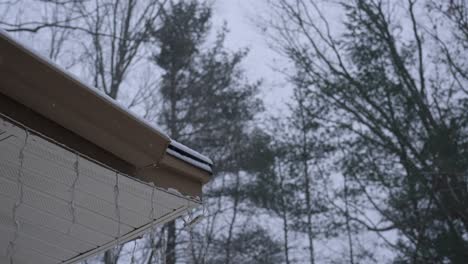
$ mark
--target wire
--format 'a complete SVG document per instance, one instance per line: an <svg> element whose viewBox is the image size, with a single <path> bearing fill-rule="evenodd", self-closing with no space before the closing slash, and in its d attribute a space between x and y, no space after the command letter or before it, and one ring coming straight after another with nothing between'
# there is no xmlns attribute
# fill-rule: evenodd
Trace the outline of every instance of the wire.
<svg viewBox="0 0 468 264"><path fill-rule="evenodd" d="M55 140L33 129L32 129L25 125L7 116L0 112L0 116L7 120L13 124L22 128L30 133L42 138L67 150L73 153L77 154L82 158L86 159L92 162L113 172L117 172L120 175L130 179L136 181L149 187L155 188L160 191L173 195L180 198L189 199L195 202L200 203L200 201L192 197L170 192L168 190L161 187L155 186L153 182L147 182L133 176L131 176L115 169L115 168L109 166L84 154L80 153L74 149L71 148L66 145ZM157 167L157 163L152 164L148 167ZM137 168L138 170L142 168Z"/></svg>
<svg viewBox="0 0 468 264"><path fill-rule="evenodd" d="M121 234L121 217L119 205L119 174L117 171L115 174L114 197L115 209L115 213L118 220L117 242L118 245Z"/></svg>
<svg viewBox="0 0 468 264"><path fill-rule="evenodd" d="M70 234L73 226L76 222L76 216L75 197L76 185L78 181L80 176L80 172L79 167L80 167L79 158L79 154L75 152L76 156L76 159L74 165L75 177L70 188L70 195L71 195L69 203L70 207L70 211L72 218L72 223L69 228L68 230L68 234Z"/></svg>
<svg viewBox="0 0 468 264"><path fill-rule="evenodd" d="M10 264L14 264L13 263L14 252L16 244L16 240L18 239L20 226L20 222L17 215L17 211L23 202L23 197L24 193L23 186L23 172L25 156L24 152L28 144L29 132L28 130L25 130L25 139L23 145L20 150L18 160L19 158L19 164L17 181L18 191L18 197L13 208L12 213L15 227L14 236L13 240L9 242L7 252L7 254L9 257Z"/></svg>
<svg viewBox="0 0 468 264"><path fill-rule="evenodd" d="M75 177L70 188L70 196L69 207L72 218L72 223L68 230L69 234L76 223L76 209L75 202L76 196L75 192L80 178L80 158L85 159L111 171L116 174L114 189L115 214L118 220L117 241L118 245L120 243L121 233L121 213L119 205L120 192L119 189L119 176L123 176L134 181L138 182L151 188L151 209L150 214L151 228L151 232L155 232L156 219L155 204L155 191L158 190L182 199L186 199L189 204L190 200L197 203L201 202L194 198L171 192L163 188L155 186L154 182L147 182L121 172L103 163L81 153L45 135L32 129L25 125L1 113L0 116L4 125L16 126L23 129L26 134L24 142L19 153L19 165L17 181L18 189L19 193L18 198L13 208L13 216L15 228L14 238L9 242L7 252L7 257L10 261L10 264L13 264L13 260L16 243L19 234L20 224L17 214L17 210L23 202L23 181L25 154L25 149L27 148L29 137L34 135L75 154L77 156L73 166L75 174ZM135 241L134 249L135 251L136 243ZM133 254L131 259L134 259Z"/></svg>

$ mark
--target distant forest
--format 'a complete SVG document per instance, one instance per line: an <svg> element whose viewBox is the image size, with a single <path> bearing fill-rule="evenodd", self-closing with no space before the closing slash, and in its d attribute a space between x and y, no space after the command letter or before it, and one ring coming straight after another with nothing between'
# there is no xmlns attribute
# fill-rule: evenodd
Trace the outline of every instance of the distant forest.
<svg viewBox="0 0 468 264"><path fill-rule="evenodd" d="M212 1L140 0L109 0L89 1L67 0L2 0L0 4L0 28L26 42L35 40L30 46L150 122L160 127L172 138L212 158L215 164L213 179L204 190L203 206L189 215L159 227L137 240L118 246L84 263L246 264L305 263L468 263L468 2L464 0L264 0L266 8L254 21L269 46L292 66L277 73L283 75L292 96L282 112L272 111L265 105L260 92L269 90L264 81L248 79L244 62L249 49L232 50L226 47L229 24L214 28ZM187 228L184 222L199 214L204 214L203 221Z"/></svg>

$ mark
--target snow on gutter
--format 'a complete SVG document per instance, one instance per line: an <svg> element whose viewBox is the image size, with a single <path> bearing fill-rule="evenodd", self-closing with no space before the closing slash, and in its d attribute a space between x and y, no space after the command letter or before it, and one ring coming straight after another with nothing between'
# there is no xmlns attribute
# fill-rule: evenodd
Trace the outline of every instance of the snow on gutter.
<svg viewBox="0 0 468 264"><path fill-rule="evenodd" d="M212 175L212 169L213 163L211 159L188 147L174 140L172 140L169 145L166 151L168 154L186 162L198 168L208 172Z"/></svg>
<svg viewBox="0 0 468 264"><path fill-rule="evenodd" d="M214 165L213 164L212 160L196 151L192 149L191 149L184 145L174 140L173 140L170 142L169 149L178 149L194 159L206 164L210 165Z"/></svg>
<svg viewBox="0 0 468 264"><path fill-rule="evenodd" d="M177 158L184 161L184 162L188 163L193 166L208 172L211 174L212 172L211 164L206 164L208 163L201 162L187 155L184 155L184 153L179 152L176 150L174 150L169 147L166 151L168 154Z"/></svg>

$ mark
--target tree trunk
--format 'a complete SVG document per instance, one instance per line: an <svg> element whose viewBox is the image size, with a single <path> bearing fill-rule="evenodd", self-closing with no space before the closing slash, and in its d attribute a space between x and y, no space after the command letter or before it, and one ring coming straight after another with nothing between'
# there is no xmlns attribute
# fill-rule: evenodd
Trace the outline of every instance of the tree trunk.
<svg viewBox="0 0 468 264"><path fill-rule="evenodd" d="M111 250L107 250L104 254L104 258L103 260L105 264L115 264L114 262L112 250L110 249Z"/></svg>
<svg viewBox="0 0 468 264"><path fill-rule="evenodd" d="M288 221L286 212L283 211L282 217L283 223L284 242L285 260L286 264L290 264L289 256L289 252L288 233Z"/></svg>
<svg viewBox="0 0 468 264"><path fill-rule="evenodd" d="M283 232L284 238L283 236L284 241L283 246L284 247L285 259L286 264L290 264L289 253L289 243L288 238L289 240L288 231L288 216L287 203L285 200L283 195L281 195L281 216L283 224ZM281 163L279 163L277 168L278 174L280 178L280 189L281 193L284 193L284 187L283 183L284 179L282 172Z"/></svg>
<svg viewBox="0 0 468 264"><path fill-rule="evenodd" d="M225 264L230 264L231 262L231 244L233 233L234 226L237 216L239 200L238 189L239 191L240 178L238 172L236 175L236 182L234 199L233 204L234 202L233 209L233 215L229 226L228 235L226 243L226 255Z"/></svg>
<svg viewBox="0 0 468 264"><path fill-rule="evenodd" d="M117 245L115 248L107 250L104 254L103 258L103 262L106 264L115 264L118 262L123 246L121 245Z"/></svg>
<svg viewBox="0 0 468 264"><path fill-rule="evenodd" d="M172 221L166 224L167 228L167 243L165 255L165 263L168 264L175 264L176 262L176 251L175 253L176 245L176 225L175 220L172 220Z"/></svg>
<svg viewBox="0 0 468 264"><path fill-rule="evenodd" d="M311 264L315 264L314 251L313 239L312 220L311 206L310 187L310 180L308 174L304 174L305 180L305 189L306 200L307 220L307 230L309 246L310 262ZM305 165L304 172L304 173L308 172L307 165ZM308 161L303 162L306 164L307 162Z"/></svg>
<svg viewBox="0 0 468 264"><path fill-rule="evenodd" d="M170 119L167 125L168 125L171 135L171 139L179 140L179 134L177 122L177 102L178 100L176 91L177 87L177 83L176 78L178 69L172 69L170 76L170 112ZM176 225L175 220L173 220L166 224L167 230L167 240L165 256L165 264L176 264L176 241L177 237L176 230Z"/></svg>
<svg viewBox="0 0 468 264"><path fill-rule="evenodd" d="M307 221L307 231L309 246L310 263L315 264L314 249L313 241L312 218L312 207L311 196L309 171L308 156L309 152L308 147L307 129L305 117L303 101L304 97L302 94L298 102L299 106L299 110L301 122L302 142L302 152L303 172L304 182L305 184L304 189L306 201Z"/></svg>
<svg viewBox="0 0 468 264"><path fill-rule="evenodd" d="M344 193L345 205L346 223L346 227L348 239L349 248L349 252L350 264L354 264L354 254L353 249L352 238L350 222L348 195L348 185L347 178L345 175L344 180Z"/></svg>

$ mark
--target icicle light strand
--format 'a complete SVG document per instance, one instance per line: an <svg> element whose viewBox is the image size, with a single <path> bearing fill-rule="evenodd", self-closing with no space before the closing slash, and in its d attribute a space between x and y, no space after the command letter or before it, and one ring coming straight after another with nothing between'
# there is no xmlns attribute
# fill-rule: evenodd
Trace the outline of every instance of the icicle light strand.
<svg viewBox="0 0 468 264"><path fill-rule="evenodd" d="M83 158L125 177L141 183L152 188L151 201L151 210L150 215L152 232L154 232L156 223L155 218L156 217L154 203L155 191L158 190L181 198L188 199L185 196L171 192L163 188L155 186L153 182L146 182L121 172L107 165L88 156L84 155L69 147L37 131L36 131L4 114L0 113L0 118L2 119L3 123L12 126L16 126L25 130L26 135L24 143L20 151L19 158L20 166L19 166L17 182L19 193L18 201L15 204L13 211L13 217L15 225L15 235L13 240L9 242L7 252L7 259L9 259L11 264L13 264L13 257L15 248L15 244L17 239L20 226L16 211L23 201L23 185L22 178L23 174L24 152L27 146L29 136L33 134L56 145L76 154L76 160L74 164L75 177L70 189L71 195L69 205L70 211L72 218L72 223L69 228L68 233L70 233L72 227L76 221L75 196L75 191L77 183L80 177L80 166L79 159ZM117 178L116 179L116 188L114 191L117 198L116 203L116 214L119 221L118 236L120 239L121 228L120 209L117 203L119 194ZM198 202L198 199L193 201Z"/></svg>
<svg viewBox="0 0 468 264"><path fill-rule="evenodd" d="M121 217L119 205L119 174L117 171L115 174L114 197L115 209L115 211L116 217L118 221L117 240L117 244L120 244L119 241L121 234Z"/></svg>
<svg viewBox="0 0 468 264"><path fill-rule="evenodd" d="M156 189L153 182L150 183L151 187L151 208L150 215L150 219L153 223L155 217L154 216L154 190Z"/></svg>
<svg viewBox="0 0 468 264"><path fill-rule="evenodd" d="M151 223L150 232L150 238L153 242L156 229L156 224L155 217L156 219L155 212L154 202L155 192L156 188L153 182L150 182L151 188L152 186L151 201L151 206L150 219Z"/></svg>
<svg viewBox="0 0 468 264"><path fill-rule="evenodd" d="M170 192L166 189L160 187L156 187L151 181L150 183L124 173L99 161L92 158L81 153L77 153L77 151L39 132L34 130L23 124L1 113L0 114L0 118L2 116L3 122L7 122L26 130L30 133L35 135L65 149L78 155L82 158L90 161L102 167L110 170L113 172L117 172L121 176L123 176L132 180L151 187L163 192L168 193L177 197L187 199L187 197L176 193ZM150 165L153 167L157 167L157 165ZM141 168L136 168L138 169L146 168L146 166ZM198 201L193 200L197 203Z"/></svg>
<svg viewBox="0 0 468 264"><path fill-rule="evenodd" d="M68 233L70 233L73 226L76 222L76 215L75 200L75 196L76 186L80 176L80 172L79 168L80 168L79 158L80 158L78 153L76 153L76 159L74 165L75 177L71 186L70 191L71 195L69 204L70 206L70 211L72 218L72 223L70 227L69 228Z"/></svg>
<svg viewBox="0 0 468 264"><path fill-rule="evenodd" d="M18 192L18 197L13 208L12 213L15 227L13 240L9 242L7 252L10 264L13 264L13 259L16 242L17 238L18 238L20 226L20 222L17 215L17 211L23 202L24 191L23 188L23 183L24 165L25 155L24 153L27 146L28 141L29 137L29 131L25 129L25 139L23 144L20 150L18 158L19 160L19 164L17 180Z"/></svg>

